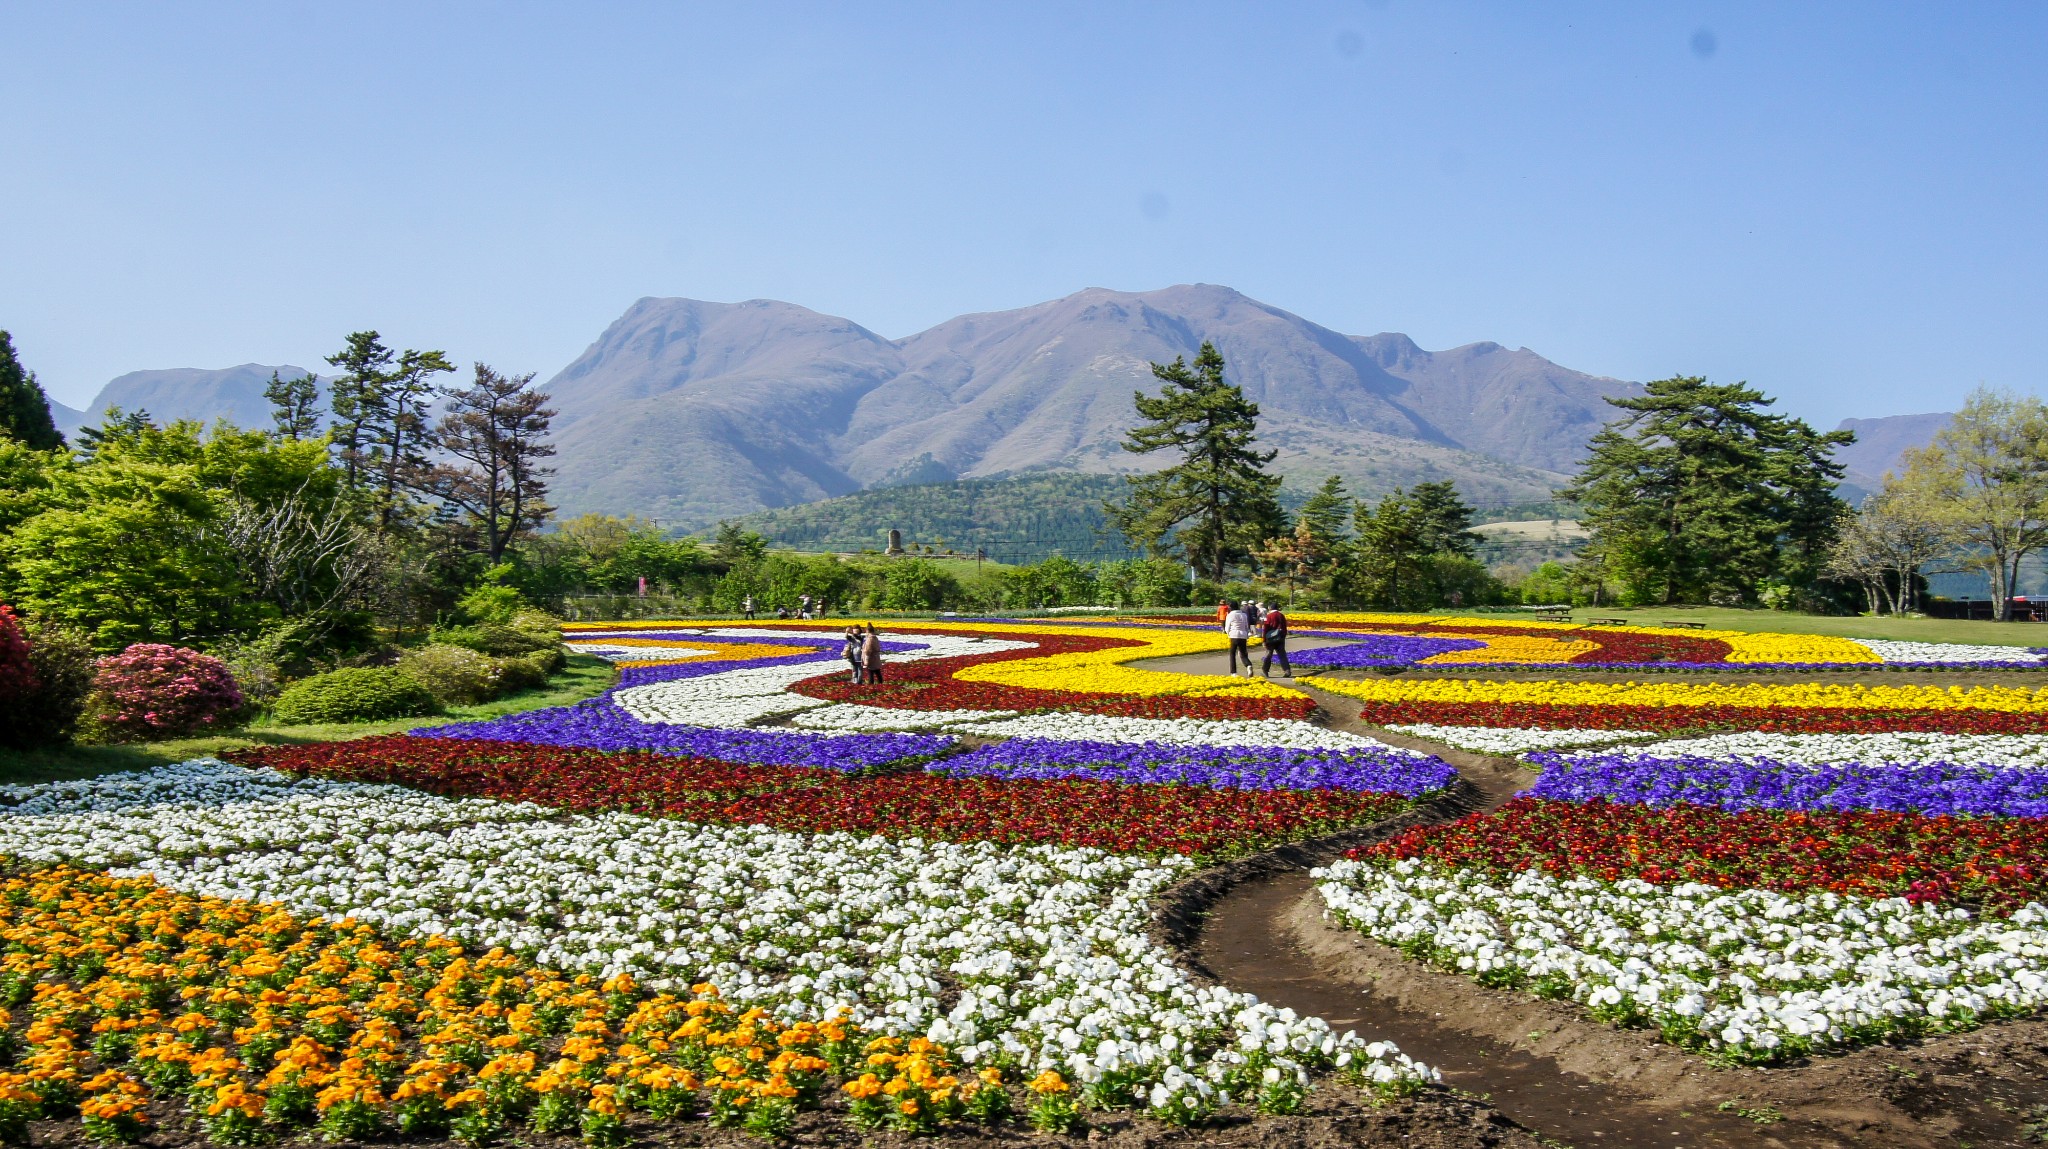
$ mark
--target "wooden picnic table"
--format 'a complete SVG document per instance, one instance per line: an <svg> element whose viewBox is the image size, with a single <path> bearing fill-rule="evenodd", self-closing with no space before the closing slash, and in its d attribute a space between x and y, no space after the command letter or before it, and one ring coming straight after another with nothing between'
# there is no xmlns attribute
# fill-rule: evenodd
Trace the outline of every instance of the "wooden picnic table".
<svg viewBox="0 0 2048 1149"><path fill-rule="evenodd" d="M1660 626L1671 628L1704 629L1707 624L1695 621L1668 621L1659 622Z"/></svg>
<svg viewBox="0 0 2048 1149"><path fill-rule="evenodd" d="M1628 620L1624 618L1607 617L1605 618L1595 618L1587 620L1594 625L1628 625Z"/></svg>

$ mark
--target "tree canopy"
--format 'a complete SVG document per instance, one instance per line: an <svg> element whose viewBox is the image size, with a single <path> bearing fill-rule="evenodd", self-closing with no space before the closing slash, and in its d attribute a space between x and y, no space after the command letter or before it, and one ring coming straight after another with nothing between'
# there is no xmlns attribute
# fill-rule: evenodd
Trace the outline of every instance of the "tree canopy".
<svg viewBox="0 0 2048 1149"><path fill-rule="evenodd" d="M1276 452L1256 450L1258 406L1224 378L1225 360L1212 344L1204 341L1192 366L1178 356L1171 364L1150 364L1162 387L1159 396L1134 393L1134 406L1145 422L1129 430L1122 446L1134 454L1175 451L1179 459L1159 471L1127 478L1124 499L1104 508L1111 522L1132 544L1157 553L1171 536L1176 538L1190 565L1206 571L1220 584L1232 564L1249 558L1264 541L1287 531L1286 517L1277 500L1281 480L1265 470Z"/></svg>
<svg viewBox="0 0 2048 1149"><path fill-rule="evenodd" d="M1633 602L1756 601L1766 581L1806 586L1818 575L1844 505L1833 491L1843 469L1832 457L1833 448L1855 441L1849 431L1818 433L1803 421L1766 411L1775 401L1743 383L1712 384L1702 377L1675 377L1647 383L1645 394L1607 400L1627 414L1592 436L1589 458L1575 482L1558 492L1559 498L1580 503L1591 540L1586 552Z"/></svg>
<svg viewBox="0 0 2048 1149"><path fill-rule="evenodd" d="M35 450L50 450L64 445L64 439L55 426L47 396L32 372L27 371L19 361L8 332L0 329L0 433Z"/></svg>

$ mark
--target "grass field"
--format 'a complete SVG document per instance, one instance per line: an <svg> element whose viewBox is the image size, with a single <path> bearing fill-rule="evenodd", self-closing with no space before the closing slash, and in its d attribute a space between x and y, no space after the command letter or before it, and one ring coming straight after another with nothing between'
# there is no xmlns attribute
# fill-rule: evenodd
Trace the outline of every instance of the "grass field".
<svg viewBox="0 0 2048 1149"><path fill-rule="evenodd" d="M589 655L571 654L563 670L545 686L479 705L453 708L438 716L359 723L284 726L261 723L200 737L167 741L108 745L85 745L26 751L0 750L0 783L20 784L89 777L116 771L149 768L254 745L293 744L352 739L453 722L487 719L522 711L569 704L600 693L616 679L614 666Z"/></svg>

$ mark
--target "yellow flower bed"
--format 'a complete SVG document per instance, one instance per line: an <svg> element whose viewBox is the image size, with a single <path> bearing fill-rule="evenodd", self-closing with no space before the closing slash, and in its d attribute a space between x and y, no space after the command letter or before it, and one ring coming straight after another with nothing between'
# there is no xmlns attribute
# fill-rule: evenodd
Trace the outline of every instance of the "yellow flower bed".
<svg viewBox="0 0 2048 1149"><path fill-rule="evenodd" d="M2048 690L2001 686L1955 687L1836 684L1832 683L1629 683L1401 679L1387 678L1359 681L1316 676L1301 680L1306 684L1370 702L1491 703L1591 706L1707 706L2033 712L2048 711Z"/></svg>
<svg viewBox="0 0 2048 1149"><path fill-rule="evenodd" d="M351 920L301 919L276 906L179 894L148 880L58 868L0 882L0 999L32 1012L13 1071L0 1074L0 1140L19 1144L31 1119L81 1113L89 1136L102 1141L134 1140L147 1131L149 1099L185 1100L215 1142L246 1145L315 1126L329 1140L365 1140L393 1131L483 1143L517 1123L608 1147L622 1140L621 1113L639 1109L660 1118L692 1117L709 1109L712 1122L778 1136L837 1079L871 1081L897 1103L896 1126L921 1131L1001 1099L974 1097L1000 1080L959 1078L942 1046L867 1034L834 1018L783 1025L759 1010L738 1011L701 984L689 999L643 993L626 977L567 976L496 950L473 957L445 936L394 940Z"/></svg>
<svg viewBox="0 0 2048 1149"><path fill-rule="evenodd" d="M1429 637L1462 638L1487 643L1481 648L1445 652L1422 659L1418 665L1446 665L1500 663L1565 663L1578 655L1599 649L1599 644L1588 640L1563 637L1463 634L1450 631L1431 631Z"/></svg>
<svg viewBox="0 0 2048 1149"><path fill-rule="evenodd" d="M1867 647L1850 639L1819 635L1722 632L1715 634L1731 647L1728 663L1881 663L1883 659Z"/></svg>
<svg viewBox="0 0 2048 1149"><path fill-rule="evenodd" d="M1298 693L1260 678L1220 684L1216 676L1133 668L1123 664L1136 660L1226 651L1229 641L1218 631L1118 628L1112 631L1081 627L1003 627L999 633L1102 637L1106 634L1138 641L1143 645L969 665L953 675L958 680L1036 689L1139 696L1184 695L1192 697L1243 698L1299 697Z"/></svg>

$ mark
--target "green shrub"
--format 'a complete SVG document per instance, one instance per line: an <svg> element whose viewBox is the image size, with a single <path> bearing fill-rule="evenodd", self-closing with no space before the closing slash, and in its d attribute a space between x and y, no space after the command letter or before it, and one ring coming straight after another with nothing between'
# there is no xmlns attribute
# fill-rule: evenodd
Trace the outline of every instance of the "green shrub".
<svg viewBox="0 0 2048 1149"><path fill-rule="evenodd" d="M516 612L511 619L509 625L524 632L538 636L543 636L555 643L561 642L563 621L559 618L539 609L530 608Z"/></svg>
<svg viewBox="0 0 2048 1149"><path fill-rule="evenodd" d="M510 657L495 660L498 672L498 693L502 695L545 685L549 673L538 660L540 654Z"/></svg>
<svg viewBox="0 0 2048 1149"><path fill-rule="evenodd" d="M473 622L507 624L528 605L514 588L501 585L483 584L469 591L457 602L457 609L461 616Z"/></svg>
<svg viewBox="0 0 2048 1149"><path fill-rule="evenodd" d="M396 718L432 714L437 708L433 693L402 669L381 667L340 669L308 678L291 685L279 695L273 708L274 719L283 724L303 724Z"/></svg>
<svg viewBox="0 0 2048 1149"><path fill-rule="evenodd" d="M559 645L559 636L537 634L504 624L486 623L471 626L440 628L430 636L435 643L461 647L484 654L500 657L522 655Z"/></svg>
<svg viewBox="0 0 2048 1149"><path fill-rule="evenodd" d="M397 666L423 686L443 705L468 705L490 700L500 693L501 662L473 649L444 642L438 642L426 646L401 652Z"/></svg>
<svg viewBox="0 0 2048 1149"><path fill-rule="evenodd" d="M566 662L566 653L562 646L552 646L544 649L534 651L521 657L538 665L544 675L551 675L561 670Z"/></svg>

